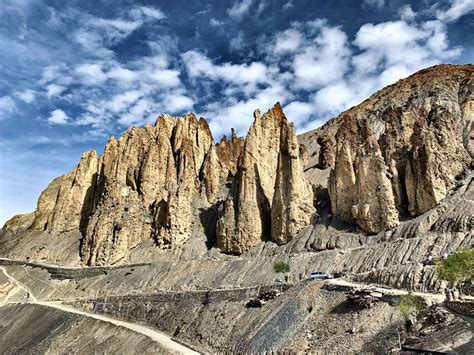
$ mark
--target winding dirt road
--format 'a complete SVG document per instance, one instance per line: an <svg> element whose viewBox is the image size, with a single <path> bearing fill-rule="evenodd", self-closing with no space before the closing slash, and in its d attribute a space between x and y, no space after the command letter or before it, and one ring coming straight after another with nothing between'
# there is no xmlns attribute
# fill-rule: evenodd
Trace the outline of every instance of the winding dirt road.
<svg viewBox="0 0 474 355"><path fill-rule="evenodd" d="M199 354L199 353L171 339L171 337L165 334L148 327L132 323L119 320L105 316L87 312L56 302L48 302L38 301L29 288L10 275L8 273L4 267L0 267L0 269L7 278L18 287L30 295L28 302L22 302L24 303L28 303L40 305L57 309L62 311L87 317L112 324L121 327L128 329L146 336L174 353L181 354Z"/></svg>

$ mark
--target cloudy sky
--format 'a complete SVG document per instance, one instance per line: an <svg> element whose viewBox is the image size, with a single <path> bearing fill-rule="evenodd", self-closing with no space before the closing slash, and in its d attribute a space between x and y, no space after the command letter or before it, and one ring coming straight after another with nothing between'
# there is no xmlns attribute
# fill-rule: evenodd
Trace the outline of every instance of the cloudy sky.
<svg viewBox="0 0 474 355"><path fill-rule="evenodd" d="M101 152L110 135L119 135L130 126L153 122L160 113L180 114L192 111L208 119L216 140L234 126L242 136L247 131L255 107L265 111L277 101L281 102L288 117L295 122L300 132L314 128L342 110L359 102L375 91L424 67L439 63L473 63L474 0L419 1L397 0L286 0L186 1L50 0L0 0L0 224L13 215L34 210L37 197L51 179L70 170L78 161L82 151L92 147Z"/></svg>

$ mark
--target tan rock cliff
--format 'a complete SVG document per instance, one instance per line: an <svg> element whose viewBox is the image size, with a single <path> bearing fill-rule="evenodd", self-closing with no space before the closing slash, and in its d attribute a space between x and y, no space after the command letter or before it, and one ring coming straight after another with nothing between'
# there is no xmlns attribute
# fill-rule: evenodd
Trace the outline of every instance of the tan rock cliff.
<svg viewBox="0 0 474 355"><path fill-rule="evenodd" d="M293 127L286 119L279 103L261 117L258 110L255 114L255 120L248 133L243 151L237 167L237 176L232 187L229 197L224 204L216 227L217 245L225 252L240 254L246 251L264 238L270 237L280 244L286 243L298 232L308 224L314 211L312 196L312 192L303 174L303 165L300 159L300 150Z"/></svg>

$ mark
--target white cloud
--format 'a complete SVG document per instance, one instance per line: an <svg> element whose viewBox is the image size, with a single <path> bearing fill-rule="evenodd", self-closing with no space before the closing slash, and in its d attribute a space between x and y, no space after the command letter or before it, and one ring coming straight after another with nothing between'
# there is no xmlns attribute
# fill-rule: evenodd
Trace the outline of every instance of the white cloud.
<svg viewBox="0 0 474 355"><path fill-rule="evenodd" d="M138 73L129 69L121 67L115 67L113 68L107 72L107 74L103 73L101 69L99 69L100 71L100 76L104 76L103 80L105 80L105 76L109 78L115 79L119 81L123 81L127 83L134 81L141 79L140 78ZM95 71L96 69L92 70Z"/></svg>
<svg viewBox="0 0 474 355"><path fill-rule="evenodd" d="M35 91L31 90L32 89L29 89L22 91L15 94L19 99L28 104L32 103L35 99Z"/></svg>
<svg viewBox="0 0 474 355"><path fill-rule="evenodd" d="M244 38L244 34L243 31L239 31L238 35L231 40L230 43L230 49L237 52L245 48L246 47L246 43Z"/></svg>
<svg viewBox="0 0 474 355"><path fill-rule="evenodd" d="M333 83L316 92L314 99L315 107L316 111L321 114L330 113L337 113L354 104L355 104L358 98L354 92L345 81L338 81L340 82Z"/></svg>
<svg viewBox="0 0 474 355"><path fill-rule="evenodd" d="M186 65L189 76L193 78L207 77L213 79L219 79L229 83L237 84L254 83L261 83L266 82L270 79L268 69L265 64L258 62L253 62L250 64L230 64L232 63L215 64L206 56L196 51L189 51L181 55Z"/></svg>
<svg viewBox="0 0 474 355"><path fill-rule="evenodd" d="M427 39L427 44L429 48L433 51L433 53L443 59L446 59L456 57L460 55L462 50L458 47L449 49L449 44L447 36L446 25L438 20L434 20L432 21L428 21L423 24L422 28L428 32Z"/></svg>
<svg viewBox="0 0 474 355"><path fill-rule="evenodd" d="M432 63L429 59L429 52L416 42L426 38L427 34L414 26L409 25L403 21L396 21L394 22L386 22L375 25L373 24L366 24L361 27L357 33L354 44L364 51L362 54L354 57L353 62L358 71L367 73L376 71L380 65L385 65L390 66L396 64L404 63L408 67L412 68L427 64Z"/></svg>
<svg viewBox="0 0 474 355"><path fill-rule="evenodd" d="M315 108L313 104L304 102L294 101L287 105L283 109L288 120L295 123L295 125L299 127L303 125L315 112Z"/></svg>
<svg viewBox="0 0 474 355"><path fill-rule="evenodd" d="M179 79L180 73L179 71L175 70L170 70L166 69L168 70L155 70L148 73L145 72L144 74L157 83L165 87L175 87L181 85L181 80Z"/></svg>
<svg viewBox="0 0 474 355"><path fill-rule="evenodd" d="M416 12L414 12L410 5L405 5L401 7L398 12L400 16L400 19L406 21L412 21L414 20L416 16Z"/></svg>
<svg viewBox="0 0 474 355"><path fill-rule="evenodd" d="M177 114L182 112L185 110L192 110L194 103L194 101L188 97L183 95L170 95L164 100L163 105L166 111L173 114Z"/></svg>
<svg viewBox="0 0 474 355"><path fill-rule="evenodd" d="M142 96L139 91L135 90L131 90L114 96L106 103L105 108L113 112L114 113L118 113L123 111L138 100ZM93 111L97 109L93 106L88 109L91 111ZM93 113L101 114L103 112L97 111Z"/></svg>
<svg viewBox="0 0 474 355"><path fill-rule="evenodd" d="M271 107L278 101L284 103L285 100L291 100L293 95L289 92L279 83L274 83L271 86L259 91L251 98L243 100L238 100L230 97L225 103L213 103L207 106L208 110L202 115L210 120L210 127L215 137L218 137L229 132L231 127L235 128L236 132L240 135L245 135L253 120L253 113L256 108L260 108L264 112Z"/></svg>
<svg viewBox="0 0 474 355"><path fill-rule="evenodd" d="M16 105L14 101L8 96L2 96L4 97L0 97L0 118L6 117L5 116L5 114L9 114L14 112L16 109Z"/></svg>
<svg viewBox="0 0 474 355"><path fill-rule="evenodd" d="M474 11L474 0L454 0L451 5L447 10L439 10L437 13L437 18L444 22L451 22L455 21L461 17L473 11Z"/></svg>
<svg viewBox="0 0 474 355"><path fill-rule="evenodd" d="M303 51L295 56L293 63L293 69L296 77L295 87L303 89L312 89L335 81L341 78L347 72L350 53L347 40L347 35L340 29L336 27L323 26L320 33L314 40L315 45L305 47Z"/></svg>
<svg viewBox="0 0 474 355"><path fill-rule="evenodd" d="M67 89L66 88L60 85L55 84L51 84L46 87L47 93L47 97L50 98L58 96L60 96L63 91Z"/></svg>
<svg viewBox="0 0 474 355"><path fill-rule="evenodd" d="M96 63L86 63L78 65L75 69L76 74L78 75L80 80L84 83L88 85L98 85L102 84L106 79L107 81L107 76L102 69L101 65Z"/></svg>
<svg viewBox="0 0 474 355"><path fill-rule="evenodd" d="M243 0L235 2L233 6L226 11L228 12L229 16L237 20L239 20L245 15L249 12L250 8L253 3L253 0Z"/></svg>
<svg viewBox="0 0 474 355"><path fill-rule="evenodd" d="M377 24L364 24L357 33L354 42L363 52L352 59L356 72L360 74L365 74L382 71L381 84L388 84L420 69L439 63L442 59L453 58L460 54L460 48L449 48L445 25L439 21L427 21L420 26L416 24L409 24L404 21L391 21Z"/></svg>
<svg viewBox="0 0 474 355"><path fill-rule="evenodd" d="M64 111L60 109L57 109L53 111L52 110L50 118L49 116L48 119L48 123L53 124L67 124L69 119L69 118Z"/></svg>
<svg viewBox="0 0 474 355"><path fill-rule="evenodd" d="M380 9L382 9L385 5L385 0L364 0L363 3L363 7L367 6L368 7L374 7Z"/></svg>
<svg viewBox="0 0 474 355"><path fill-rule="evenodd" d="M106 19L89 15L85 15L84 13L76 14L79 18L81 25L79 29L72 34L75 41L82 45L84 49L94 56L106 58L111 58L115 56L115 52L109 49L113 45L118 44L139 28L146 22L153 20L161 20L167 17L160 9L148 6L134 7L129 13L129 16L125 18Z"/></svg>
<svg viewBox="0 0 474 355"><path fill-rule="evenodd" d="M290 52L288 53L292 53L301 48L303 42L303 37L301 33L297 30L291 27L290 29L277 33L275 37L275 42L273 46L273 54L278 55L284 54Z"/></svg>
<svg viewBox="0 0 474 355"><path fill-rule="evenodd" d="M158 110L157 104L150 99L142 98L135 103L126 113L122 114L119 120L119 123L125 126L129 126L132 124L147 122L150 122L155 114Z"/></svg>
<svg viewBox="0 0 474 355"><path fill-rule="evenodd" d="M214 18L211 18L210 22L209 22L211 26L216 27L218 27L224 24L223 22L218 20Z"/></svg>
<svg viewBox="0 0 474 355"><path fill-rule="evenodd" d="M145 6L141 6L140 9L144 15L152 18L157 20L161 20L167 17L166 16L160 9L158 9L153 7Z"/></svg>
<svg viewBox="0 0 474 355"><path fill-rule="evenodd" d="M282 7L283 10L285 11L293 7L294 7L293 1L291 0L289 0L289 1L285 3Z"/></svg>

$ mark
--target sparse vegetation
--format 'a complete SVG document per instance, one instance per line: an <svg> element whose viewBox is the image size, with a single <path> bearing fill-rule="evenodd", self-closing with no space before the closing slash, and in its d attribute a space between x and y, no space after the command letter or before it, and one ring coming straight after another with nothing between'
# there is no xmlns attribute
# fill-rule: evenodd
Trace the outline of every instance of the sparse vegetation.
<svg viewBox="0 0 474 355"><path fill-rule="evenodd" d="M274 271L277 273L285 273L290 271L290 267L289 264L283 261L275 261L273 265Z"/></svg>
<svg viewBox="0 0 474 355"><path fill-rule="evenodd" d="M408 331L412 326L415 323L422 318L426 316L427 312L427 306L421 297L410 294L400 296L398 307L405 321L405 326Z"/></svg>
<svg viewBox="0 0 474 355"><path fill-rule="evenodd" d="M446 281L454 283L458 282L462 282L470 280L474 277L474 249L469 247L460 247L453 255L449 255L446 260L438 261L436 264L436 270L440 278Z"/></svg>

